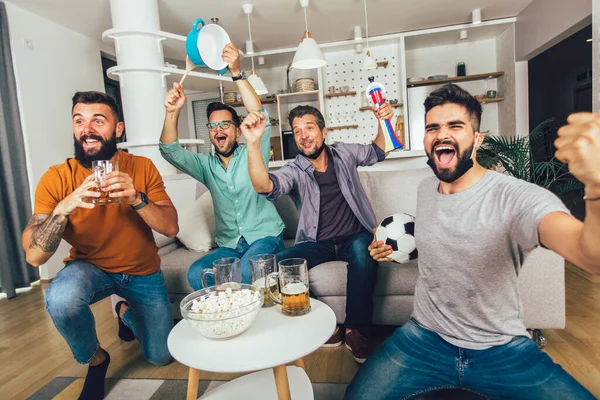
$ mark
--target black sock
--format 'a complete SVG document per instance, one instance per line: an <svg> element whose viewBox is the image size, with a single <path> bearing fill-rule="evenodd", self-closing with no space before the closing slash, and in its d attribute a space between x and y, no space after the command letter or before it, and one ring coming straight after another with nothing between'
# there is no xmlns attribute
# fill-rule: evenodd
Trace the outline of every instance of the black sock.
<svg viewBox="0 0 600 400"><path fill-rule="evenodd" d="M132 330L125 324L120 316L120 310L123 304L128 304L124 301L120 301L115 305L115 310L117 314L118 320L118 335L121 340L129 342L134 340L135 336Z"/></svg>
<svg viewBox="0 0 600 400"><path fill-rule="evenodd" d="M106 356L105 360L101 363L95 366L89 366L84 385L81 393L78 400L100 400L104 398L104 383L106 374L110 361L110 356L107 352L103 350Z"/></svg>

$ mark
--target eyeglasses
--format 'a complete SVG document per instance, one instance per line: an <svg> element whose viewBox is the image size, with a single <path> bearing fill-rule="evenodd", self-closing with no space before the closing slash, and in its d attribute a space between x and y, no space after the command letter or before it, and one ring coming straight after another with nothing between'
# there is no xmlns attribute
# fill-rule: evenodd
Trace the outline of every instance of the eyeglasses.
<svg viewBox="0 0 600 400"><path fill-rule="evenodd" d="M231 120L222 120L224 121L216 122L210 122L206 124L207 128L210 130L214 130L219 126L225 129L229 128L233 123Z"/></svg>

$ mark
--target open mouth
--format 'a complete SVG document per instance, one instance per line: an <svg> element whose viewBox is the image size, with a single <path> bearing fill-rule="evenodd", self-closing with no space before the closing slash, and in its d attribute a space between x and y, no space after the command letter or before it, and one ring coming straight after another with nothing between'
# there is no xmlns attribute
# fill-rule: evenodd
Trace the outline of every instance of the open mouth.
<svg viewBox="0 0 600 400"><path fill-rule="evenodd" d="M84 138L86 139L81 140L82 144L84 149L90 149L95 148L99 145L101 145L101 141L98 139L93 138L89 137Z"/></svg>
<svg viewBox="0 0 600 400"><path fill-rule="evenodd" d="M227 135L221 134L217 134L215 137L215 141L217 142L218 146L222 147L226 143L227 139Z"/></svg>
<svg viewBox="0 0 600 400"><path fill-rule="evenodd" d="M453 146L444 144L445 145L439 145L434 149L435 156L441 166L448 166L452 163L455 158L456 154L456 150Z"/></svg>
<svg viewBox="0 0 600 400"><path fill-rule="evenodd" d="M301 146L305 149L309 149L313 147L314 141L304 141L306 142L301 142Z"/></svg>

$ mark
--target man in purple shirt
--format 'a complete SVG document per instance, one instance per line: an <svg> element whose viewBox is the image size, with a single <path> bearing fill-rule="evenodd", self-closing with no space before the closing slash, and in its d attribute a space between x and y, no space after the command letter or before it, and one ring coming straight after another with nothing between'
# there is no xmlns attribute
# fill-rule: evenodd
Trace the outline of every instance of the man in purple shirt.
<svg viewBox="0 0 600 400"><path fill-rule="evenodd" d="M369 352L368 332L372 320L374 287L376 280L377 263L370 257L368 247L373 239L372 231L377 225L375 215L360 181L357 167L372 165L385 159L385 141L381 126L373 143L366 145L338 143L329 146L324 143L327 133L323 116L319 110L310 106L298 106L289 113L289 122L293 129L295 141L300 153L296 158L274 173L269 173L260 155L260 140L265 128L264 118L258 113L249 114L240 127L247 141L249 172L255 190L273 201L283 195L290 194L300 212L295 246L276 254L278 260L297 257L306 259L309 269L322 263L339 260L348 262L345 332L346 347L351 351L356 361L360 363L364 362ZM377 119L388 119L394 115L390 104L384 104L381 108L372 107ZM324 346L332 347L342 345L341 331L337 327L335 333Z"/></svg>

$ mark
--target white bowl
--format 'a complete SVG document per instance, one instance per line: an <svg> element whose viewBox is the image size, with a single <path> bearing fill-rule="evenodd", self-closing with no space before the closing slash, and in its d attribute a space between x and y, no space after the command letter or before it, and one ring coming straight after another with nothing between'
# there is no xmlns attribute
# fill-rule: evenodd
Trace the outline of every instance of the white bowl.
<svg viewBox="0 0 600 400"><path fill-rule="evenodd" d="M212 294L216 294L216 287L211 287L196 291L185 297L180 304L181 315L202 335L211 339L225 339L234 337L244 332L251 326L262 306L264 301L264 297L260 289L254 286L246 284L241 284L241 290L246 289L250 290L259 294L257 299L241 307L227 311L211 313L201 312L195 312L191 308L194 301L203 297L207 298Z"/></svg>
<svg viewBox="0 0 600 400"><path fill-rule="evenodd" d="M227 63L222 58L223 49L231 41L226 31L220 26L216 24L209 24L201 28L198 34L197 46L200 56L206 65L210 68L218 71L227 68Z"/></svg>

